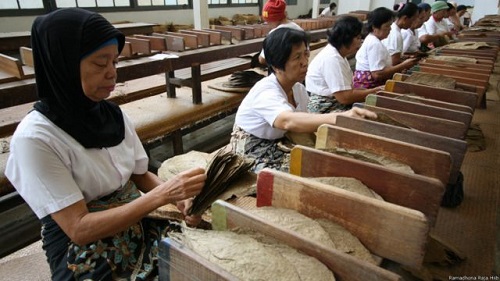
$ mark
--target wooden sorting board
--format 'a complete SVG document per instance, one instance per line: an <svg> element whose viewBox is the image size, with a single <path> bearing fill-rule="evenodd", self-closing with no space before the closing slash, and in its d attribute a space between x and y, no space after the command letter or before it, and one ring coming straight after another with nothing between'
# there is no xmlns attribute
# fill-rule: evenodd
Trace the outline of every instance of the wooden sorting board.
<svg viewBox="0 0 500 281"><path fill-rule="evenodd" d="M318 128L316 136L316 149L337 148L353 149L370 152L378 155L385 156L399 162L409 166L418 174L439 179L443 184L447 184L450 176L451 164L451 155L447 152L413 144L371 134L361 132L332 125L323 125Z"/></svg>
<svg viewBox="0 0 500 281"><path fill-rule="evenodd" d="M218 200L212 205L213 229L218 230L229 230L238 227L242 227L256 231L274 238L290 246L316 258L327 266L338 277L342 280L360 281L377 280L401 280L400 276L375 265L362 261L349 255L333 249L330 249L316 242L308 240L294 232L272 224L261 218L231 204Z"/></svg>
<svg viewBox="0 0 500 281"><path fill-rule="evenodd" d="M296 175L304 177L330 177L334 176L351 177L358 179L381 196L387 201L392 203L419 211L425 214L431 225L435 224L442 197L444 193L444 186L440 180L420 175L403 173L386 167L349 158L307 147L297 145L292 149L290 163L290 173Z"/></svg>

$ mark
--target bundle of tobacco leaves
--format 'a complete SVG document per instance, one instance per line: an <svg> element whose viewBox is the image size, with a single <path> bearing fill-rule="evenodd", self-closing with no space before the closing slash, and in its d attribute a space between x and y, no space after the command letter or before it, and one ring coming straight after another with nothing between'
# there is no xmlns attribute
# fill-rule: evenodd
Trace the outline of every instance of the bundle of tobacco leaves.
<svg viewBox="0 0 500 281"><path fill-rule="evenodd" d="M241 88L251 87L257 82L265 76L258 73L250 70L251 71L237 71L232 74L227 82L223 83L225 87Z"/></svg>
<svg viewBox="0 0 500 281"><path fill-rule="evenodd" d="M190 215L201 215L223 192L227 190L231 183L245 173L249 172L250 168L254 165L254 160L248 159L229 151L224 151L222 148L212 159L209 163L206 171L207 179L201 192L194 198L192 207L189 212Z"/></svg>

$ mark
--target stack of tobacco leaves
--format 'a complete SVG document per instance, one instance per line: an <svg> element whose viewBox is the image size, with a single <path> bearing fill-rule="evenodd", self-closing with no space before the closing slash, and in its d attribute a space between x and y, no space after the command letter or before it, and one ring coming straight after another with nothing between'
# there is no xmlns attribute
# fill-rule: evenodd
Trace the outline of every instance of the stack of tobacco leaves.
<svg viewBox="0 0 500 281"><path fill-rule="evenodd" d="M225 88L226 87L241 88L249 87L253 87L253 85L265 76L258 73L254 71L236 71L230 76L229 81L224 83Z"/></svg>
<svg viewBox="0 0 500 281"><path fill-rule="evenodd" d="M227 190L231 183L245 173L247 173L254 164L254 160L248 159L229 151L224 151L222 148L212 159L209 163L206 171L207 179L201 192L194 198L192 207L189 212L189 215L201 215L223 192Z"/></svg>

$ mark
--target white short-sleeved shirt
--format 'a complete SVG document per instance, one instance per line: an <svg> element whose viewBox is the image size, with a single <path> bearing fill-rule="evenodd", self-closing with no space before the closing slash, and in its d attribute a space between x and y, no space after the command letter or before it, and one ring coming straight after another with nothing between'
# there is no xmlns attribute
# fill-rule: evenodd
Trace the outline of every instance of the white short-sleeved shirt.
<svg viewBox="0 0 500 281"><path fill-rule="evenodd" d="M448 26L444 20L439 21L441 22L436 22L433 16L432 16L424 23L427 34L433 35L445 32L449 32Z"/></svg>
<svg viewBox="0 0 500 281"><path fill-rule="evenodd" d="M352 81L353 75L348 60L340 55L337 49L330 44L328 44L316 55L309 65L306 77L306 90L312 93L323 96L332 96L333 93L340 91L348 90L352 89Z"/></svg>
<svg viewBox="0 0 500 281"><path fill-rule="evenodd" d="M268 34L272 33L275 30L281 28L290 28L302 31L304 30L297 24L295 22L289 21L289 22L278 25L277 27L271 30L270 30ZM264 49L262 49L259 56L263 58L265 58L265 56Z"/></svg>
<svg viewBox="0 0 500 281"><path fill-rule="evenodd" d="M425 35L429 35L428 31L427 31L425 23L417 30L418 39L419 38Z"/></svg>
<svg viewBox="0 0 500 281"><path fill-rule="evenodd" d="M396 22L391 23L391 30L387 38L385 38L382 42L387 49L389 53L391 56L398 53L402 54L403 52L403 38L401 33L401 29L397 26Z"/></svg>
<svg viewBox="0 0 500 281"><path fill-rule="evenodd" d="M377 37L370 33L365 39L363 43L358 51L356 55L356 70L361 71L378 71L383 69L388 66L392 65L391 57L387 49Z"/></svg>
<svg viewBox="0 0 500 281"><path fill-rule="evenodd" d="M117 146L99 149L86 149L72 137L53 123L38 111L32 111L20 123L11 140L10 152L6 167L5 174L19 193L39 218L41 218L65 208L83 199L87 203L93 200L109 194L126 184L132 174L142 174L148 171L148 158L130 120L124 114L125 130L125 139Z"/></svg>
<svg viewBox="0 0 500 281"><path fill-rule="evenodd" d="M334 12L335 10L332 11L329 6L325 8L324 8L321 13L320 15L323 16L333 16L334 14Z"/></svg>
<svg viewBox="0 0 500 281"><path fill-rule="evenodd" d="M403 53L410 53L417 52L419 49L420 45L421 45L419 40L418 31L416 30L407 29L403 29L401 32L403 39Z"/></svg>
<svg viewBox="0 0 500 281"><path fill-rule="evenodd" d="M247 132L259 138L272 140L281 138L285 135L286 131L273 127L275 120L279 114L286 111L303 112L307 112L308 96L306 89L301 83L296 83L293 87L293 94L297 107L295 108L289 102L286 94L279 83L275 75L271 74L257 82L252 88L243 100L238 109L235 119L235 124Z"/></svg>

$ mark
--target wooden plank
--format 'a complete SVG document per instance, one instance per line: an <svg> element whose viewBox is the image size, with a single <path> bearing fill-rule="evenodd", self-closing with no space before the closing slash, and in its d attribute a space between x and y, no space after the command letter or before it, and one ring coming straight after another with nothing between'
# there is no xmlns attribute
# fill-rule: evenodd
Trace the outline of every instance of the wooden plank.
<svg viewBox="0 0 500 281"><path fill-rule="evenodd" d="M446 64L440 63L435 60L431 61L423 61L419 62L419 66L426 66L434 68L438 68L452 70L465 71L469 73L481 74L486 75L490 75L492 71L491 67L487 66L478 66L480 65L471 66L471 64L466 65L464 64ZM476 76L480 78L482 77L478 76Z"/></svg>
<svg viewBox="0 0 500 281"><path fill-rule="evenodd" d="M256 36L256 31L254 27L250 26L240 25L235 26L235 27L243 29L245 31L244 34L244 39L251 39L260 37L261 36Z"/></svg>
<svg viewBox="0 0 500 281"><path fill-rule="evenodd" d="M152 50L156 50L163 51L167 50L166 39L163 37L156 36L142 35L134 35L135 38L143 39L148 40L150 41L150 45Z"/></svg>
<svg viewBox="0 0 500 281"><path fill-rule="evenodd" d="M202 32L209 34L210 45L221 45L222 43L222 32L217 31L208 29L203 29L198 31ZM231 39L230 31L229 34L229 39ZM195 30L197 31L199 30Z"/></svg>
<svg viewBox="0 0 500 281"><path fill-rule="evenodd" d="M318 128L316 136L316 149L341 148L352 149L369 152L386 157L407 165L417 174L439 179L443 184L447 184L449 180L452 160L450 154L446 152L389 138L331 125L323 125Z"/></svg>
<svg viewBox="0 0 500 281"><path fill-rule="evenodd" d="M438 108L445 108L472 114L473 110L468 106L458 104L454 103L445 102L433 99L428 99L424 97L413 95L409 95L386 91L380 91L375 94L378 96L382 96L387 97L404 100L409 100L424 104L440 107Z"/></svg>
<svg viewBox="0 0 500 281"><path fill-rule="evenodd" d="M204 31L214 32L218 32L221 36L221 39L226 41L230 44L232 44L232 38L233 36L231 31L219 29L213 28L211 29L201 29Z"/></svg>
<svg viewBox="0 0 500 281"><path fill-rule="evenodd" d="M375 255L393 260L411 267L419 267L422 262L427 240L429 225L425 215L418 211L400 206L387 202L344 190L306 178L270 169L265 169L259 173L257 183L257 207L272 206L278 208L292 209L308 217L315 219L323 218L337 223L345 228L355 236ZM398 233L397 237L392 234ZM399 250L405 248L404 252Z"/></svg>
<svg viewBox="0 0 500 281"><path fill-rule="evenodd" d="M199 46L198 40L197 36L193 35L176 32L165 32L165 34L175 36L184 38L185 46L186 48L193 49L197 49Z"/></svg>
<svg viewBox="0 0 500 281"><path fill-rule="evenodd" d="M136 38L132 37L126 37L126 39L124 39L132 44L132 50L133 54L151 54L151 43L149 40Z"/></svg>
<svg viewBox="0 0 500 281"><path fill-rule="evenodd" d="M162 37L166 38L167 50L169 51L173 51L180 52L184 51L186 47L184 38L179 36L169 35L161 33L153 33L154 36Z"/></svg>
<svg viewBox="0 0 500 281"><path fill-rule="evenodd" d="M358 179L381 196L384 200L397 205L420 211L425 214L431 226L435 224L442 197L444 193L444 185L438 179L415 174L408 174L378 165L322 151L312 148L297 145L292 149L290 161L290 173L294 175L305 177L350 177Z"/></svg>
<svg viewBox="0 0 500 281"><path fill-rule="evenodd" d="M372 106L387 108L395 110L413 113L428 116L450 120L464 123L468 127L472 119L472 114L454 110L442 108L436 106L423 104L418 102L410 101L405 101L398 99L380 96L373 94L369 94L365 100L365 104Z"/></svg>
<svg viewBox="0 0 500 281"><path fill-rule="evenodd" d="M233 38L238 39L236 40L241 40L245 39L245 30L241 28L226 26L219 25L215 25L214 28L216 30L221 30L230 31Z"/></svg>
<svg viewBox="0 0 500 281"><path fill-rule="evenodd" d="M166 239L162 240L159 247L159 274L160 280L167 280L186 281L193 280L193 278L198 278L198 280L215 281L221 281L225 280L230 281L239 281L240 279L229 273L219 266L207 260L180 243L167 237Z"/></svg>
<svg viewBox="0 0 500 281"><path fill-rule="evenodd" d="M22 64L27 66L34 67L33 57L32 50L31 48L25 47L24 46L19 48L19 52L21 57Z"/></svg>
<svg viewBox="0 0 500 281"><path fill-rule="evenodd" d="M464 123L433 117L390 109L363 104L355 103L354 106L361 107L375 112L379 114L385 114L391 118L413 129L421 131L458 139L464 139L468 128Z"/></svg>
<svg viewBox="0 0 500 281"><path fill-rule="evenodd" d="M238 227L242 227L253 230L276 239L311 256L315 257L327 266L331 270L342 280L350 280L354 281L369 280L402 280L399 276L375 265L363 262L347 254L326 247L314 241L308 240L294 232L272 224L257 216L249 213L240 208L220 200L218 200L212 206L212 216L218 218L213 221L213 229L220 230L232 229Z"/></svg>
<svg viewBox="0 0 500 281"><path fill-rule="evenodd" d="M455 183L463 161L467 147L466 141L446 137L434 134L398 127L385 124L365 119L354 118L342 116L338 116L336 122L336 126L385 137L426 147L448 152L452 159L452 165L449 183Z"/></svg>
<svg viewBox="0 0 500 281"><path fill-rule="evenodd" d="M0 53L0 70L2 70L11 75L19 79L23 79L24 77L24 73L22 67L21 61L13 57L3 54Z"/></svg>
<svg viewBox="0 0 500 281"><path fill-rule="evenodd" d="M408 174L374 164L342 156L308 147L297 145L292 150L290 160L290 173L302 177L350 177L358 179L381 196L386 201L398 205L419 211L425 214L431 226L435 224L442 197L444 193L444 184L438 179L415 174Z"/></svg>
<svg viewBox="0 0 500 281"><path fill-rule="evenodd" d="M473 71L454 69L441 66L439 67L434 67L430 65L424 64L419 66L420 71L432 73L441 74L451 77L461 76L467 78L467 81L471 81L476 80L484 82L480 84L472 83L475 85L483 85L489 81L489 74L484 74Z"/></svg>
<svg viewBox="0 0 500 281"><path fill-rule="evenodd" d="M405 94L415 94L427 98L439 100L452 103L455 103L467 106L471 108L475 108L478 98L477 93L441 88L437 88L429 86L393 80L387 80L385 86L385 90L387 91Z"/></svg>
<svg viewBox="0 0 500 281"><path fill-rule="evenodd" d="M207 47L211 45L210 38L210 34L209 34L205 32L192 30L181 30L178 32L183 33L197 36L198 40L198 44L199 43L201 47Z"/></svg>
<svg viewBox="0 0 500 281"><path fill-rule="evenodd" d="M132 48L132 44L129 42L125 42L124 46L120 55L120 56L128 58L132 57L133 53Z"/></svg>

